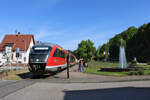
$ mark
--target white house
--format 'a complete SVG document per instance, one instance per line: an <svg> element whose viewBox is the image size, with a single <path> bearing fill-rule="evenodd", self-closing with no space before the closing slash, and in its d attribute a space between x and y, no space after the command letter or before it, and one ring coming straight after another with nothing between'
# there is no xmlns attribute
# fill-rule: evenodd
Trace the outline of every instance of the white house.
<svg viewBox="0 0 150 100"><path fill-rule="evenodd" d="M30 48L35 44L34 37L33 35L20 34L20 32L17 33L19 34L11 35L5 35L5 36L2 41L0 45L0 61L3 63L7 63L5 62L11 61L12 63L16 63L18 61L20 63L24 64L28 64L28 63ZM16 48L19 48L19 57L17 60L16 53ZM8 50L12 52L8 52L7 48L8 49L10 49Z"/></svg>

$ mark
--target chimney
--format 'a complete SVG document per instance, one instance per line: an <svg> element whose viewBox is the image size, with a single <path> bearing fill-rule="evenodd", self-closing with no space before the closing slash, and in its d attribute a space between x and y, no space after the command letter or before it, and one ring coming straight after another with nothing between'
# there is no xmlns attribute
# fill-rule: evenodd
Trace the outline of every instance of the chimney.
<svg viewBox="0 0 150 100"><path fill-rule="evenodd" d="M19 31L17 35L19 37L21 33Z"/></svg>
<svg viewBox="0 0 150 100"><path fill-rule="evenodd" d="M18 32L18 36L19 35L22 33Z"/></svg>

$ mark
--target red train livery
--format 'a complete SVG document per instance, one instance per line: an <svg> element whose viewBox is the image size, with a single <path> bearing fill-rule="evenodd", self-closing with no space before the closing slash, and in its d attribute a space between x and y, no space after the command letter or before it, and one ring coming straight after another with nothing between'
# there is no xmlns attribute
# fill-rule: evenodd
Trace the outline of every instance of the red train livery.
<svg viewBox="0 0 150 100"><path fill-rule="evenodd" d="M55 44L49 43L39 43L35 45L34 45L31 50L29 56L29 66L30 64L29 68L30 72L35 73L35 74L38 73L42 73L53 72L58 70L63 69L67 67L67 55L69 55L69 65L74 65L76 62L76 57L72 54L63 49L59 46Z"/></svg>

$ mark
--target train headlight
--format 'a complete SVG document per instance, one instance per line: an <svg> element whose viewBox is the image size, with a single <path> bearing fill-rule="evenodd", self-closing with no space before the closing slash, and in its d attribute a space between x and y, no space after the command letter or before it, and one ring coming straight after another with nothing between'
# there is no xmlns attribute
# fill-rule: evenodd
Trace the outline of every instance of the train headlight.
<svg viewBox="0 0 150 100"><path fill-rule="evenodd" d="M39 59L36 59L37 62L39 62Z"/></svg>

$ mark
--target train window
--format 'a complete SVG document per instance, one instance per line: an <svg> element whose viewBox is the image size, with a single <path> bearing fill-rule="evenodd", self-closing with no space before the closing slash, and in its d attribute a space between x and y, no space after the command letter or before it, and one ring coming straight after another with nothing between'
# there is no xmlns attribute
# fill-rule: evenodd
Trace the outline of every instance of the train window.
<svg viewBox="0 0 150 100"><path fill-rule="evenodd" d="M63 51L61 51L61 57L64 58L65 58L65 52Z"/></svg>
<svg viewBox="0 0 150 100"><path fill-rule="evenodd" d="M53 56L55 57L59 57L60 53L59 55L59 49L56 49Z"/></svg>
<svg viewBox="0 0 150 100"><path fill-rule="evenodd" d="M65 52L59 49L56 49L53 56L56 57L66 58L65 57Z"/></svg>

